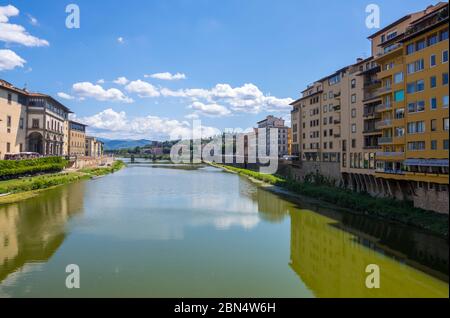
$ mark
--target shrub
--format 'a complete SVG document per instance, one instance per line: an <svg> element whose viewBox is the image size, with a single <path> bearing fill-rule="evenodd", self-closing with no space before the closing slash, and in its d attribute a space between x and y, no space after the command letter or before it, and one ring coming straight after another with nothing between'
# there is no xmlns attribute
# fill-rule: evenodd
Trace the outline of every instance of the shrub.
<svg viewBox="0 0 450 318"><path fill-rule="evenodd" d="M44 158L41 158L15 161L11 160L0 160L0 180L12 179L27 175L33 175L41 173L47 173L58 172L64 169L67 164L67 160L60 157L48 157Z"/></svg>

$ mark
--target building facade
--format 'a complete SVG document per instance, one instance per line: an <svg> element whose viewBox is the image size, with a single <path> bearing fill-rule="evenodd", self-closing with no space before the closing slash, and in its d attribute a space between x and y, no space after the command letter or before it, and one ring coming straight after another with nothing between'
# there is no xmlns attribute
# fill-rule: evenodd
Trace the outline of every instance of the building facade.
<svg viewBox="0 0 450 318"><path fill-rule="evenodd" d="M86 125L70 120L68 121L69 133L69 156L85 156L86 134Z"/></svg>
<svg viewBox="0 0 450 318"><path fill-rule="evenodd" d="M278 156L281 157L288 154L289 142L288 144L289 127L285 126L285 122L282 118L278 118L270 115L263 120L257 123L259 129L266 129L266 155L270 155L270 129L274 128L278 130L278 134L276 137L278 149Z"/></svg>
<svg viewBox="0 0 450 318"><path fill-rule="evenodd" d="M26 106L24 96L21 90L17 89L6 81L0 80L0 159L4 158L5 154L10 153L16 153L24 151L26 150L27 123Z"/></svg>
<svg viewBox="0 0 450 318"><path fill-rule="evenodd" d="M378 196L383 196L412 200L415 206L448 214L448 141L449 137L448 90L448 3L439 3L422 11L407 15L368 37L372 45L372 56L366 59L358 59L355 64L347 66L311 84L302 92L302 96L291 104L292 138L292 154L299 157L301 169L320 172L326 176L341 179L337 182L348 188Z"/></svg>

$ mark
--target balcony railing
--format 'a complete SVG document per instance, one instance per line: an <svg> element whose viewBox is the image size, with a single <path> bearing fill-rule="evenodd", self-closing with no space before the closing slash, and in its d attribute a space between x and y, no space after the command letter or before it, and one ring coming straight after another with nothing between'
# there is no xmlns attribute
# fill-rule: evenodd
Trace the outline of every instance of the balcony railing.
<svg viewBox="0 0 450 318"><path fill-rule="evenodd" d="M378 139L378 144L391 144L393 142L393 138L391 137L381 137L379 138Z"/></svg>
<svg viewBox="0 0 450 318"><path fill-rule="evenodd" d="M394 157L403 156L404 154L404 152L376 152L376 156L379 157Z"/></svg>
<svg viewBox="0 0 450 318"><path fill-rule="evenodd" d="M364 82L364 87L369 87L374 85L378 85L382 83L381 82L380 80L369 80Z"/></svg>
<svg viewBox="0 0 450 318"><path fill-rule="evenodd" d="M404 175L405 173L405 172L401 170L391 169L376 169L376 173L380 173L393 174Z"/></svg>
<svg viewBox="0 0 450 318"><path fill-rule="evenodd" d="M377 129L381 129L383 128L392 126L392 120L390 119L384 119L386 120L381 120L376 122L375 124L375 128Z"/></svg>
<svg viewBox="0 0 450 318"><path fill-rule="evenodd" d="M332 108L334 108L334 111L340 111L341 109L341 105L336 105Z"/></svg>
<svg viewBox="0 0 450 318"><path fill-rule="evenodd" d="M393 51L397 50L398 48L402 47L402 43L397 43L391 46L383 52L377 54L377 57L381 57L390 53Z"/></svg>
<svg viewBox="0 0 450 318"><path fill-rule="evenodd" d="M389 92L393 89L392 88L391 86L384 86L380 88L379 88L376 90L374 91L378 94L381 94Z"/></svg>
<svg viewBox="0 0 450 318"><path fill-rule="evenodd" d="M389 104L381 104L376 106L375 109L376 112L383 112L389 110L393 109L392 108L392 105L388 103Z"/></svg>
<svg viewBox="0 0 450 318"><path fill-rule="evenodd" d="M446 5L444 8L438 11L433 15L429 18L423 22L416 25L411 26L407 28L405 32L405 36L409 36L421 31L438 23L445 20L449 18L448 12L448 8Z"/></svg>

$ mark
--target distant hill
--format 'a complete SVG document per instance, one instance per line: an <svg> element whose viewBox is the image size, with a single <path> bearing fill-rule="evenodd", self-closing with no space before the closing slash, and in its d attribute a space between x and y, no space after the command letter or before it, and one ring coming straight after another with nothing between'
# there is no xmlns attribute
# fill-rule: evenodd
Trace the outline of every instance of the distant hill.
<svg viewBox="0 0 450 318"><path fill-rule="evenodd" d="M105 150L115 150L133 148L138 146L141 147L146 146L152 143L152 142L153 141L144 139L136 140L127 139L125 140L115 140L99 138L104 144L105 146Z"/></svg>

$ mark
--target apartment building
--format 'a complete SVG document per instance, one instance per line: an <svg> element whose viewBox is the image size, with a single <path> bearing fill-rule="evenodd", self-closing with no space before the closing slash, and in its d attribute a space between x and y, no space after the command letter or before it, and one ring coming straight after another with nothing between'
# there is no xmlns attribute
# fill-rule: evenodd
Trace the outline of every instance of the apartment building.
<svg viewBox="0 0 450 318"><path fill-rule="evenodd" d="M101 157L103 154L104 148L104 144L96 138L91 136L86 136L85 141L85 155L89 157Z"/></svg>
<svg viewBox="0 0 450 318"><path fill-rule="evenodd" d="M22 92L22 91L16 88L12 84L0 79L0 159L2 159L6 153L15 153L24 151L26 148L26 126L27 124L26 107Z"/></svg>
<svg viewBox="0 0 450 318"><path fill-rule="evenodd" d="M69 132L68 137L69 135L69 156L85 156L86 140L86 125L70 120L68 122Z"/></svg>
<svg viewBox="0 0 450 318"><path fill-rule="evenodd" d="M377 75L382 84L378 96L382 102L380 109L382 119L376 123L382 131L382 137L378 140L382 148L377 154L377 163L376 176L396 183L396 195L402 197L411 197L417 206L448 211L448 141L449 137L448 84L448 53L449 49L448 38L448 7L446 3L440 3L435 6L431 6L409 21L408 26L397 32L395 37L380 43L381 52L374 60L381 66L381 70Z"/></svg>
<svg viewBox="0 0 450 318"><path fill-rule="evenodd" d="M278 129L277 143L278 147L278 156L280 157L288 154L288 147L289 149L288 143L289 127L285 126L285 122L282 118L278 118L270 115L263 120L258 122L258 128L262 129L266 129L266 154L269 155L270 153L270 128L274 128Z"/></svg>
<svg viewBox="0 0 450 318"><path fill-rule="evenodd" d="M309 172L319 172L326 176L340 179L339 183L349 188L379 196L386 196L413 200L415 205L427 209L448 213L448 127L448 3L439 3L424 10L403 17L369 37L372 45L372 56L345 67L311 84L302 92L302 96L291 104L292 138L292 153L299 157L303 175Z"/></svg>

